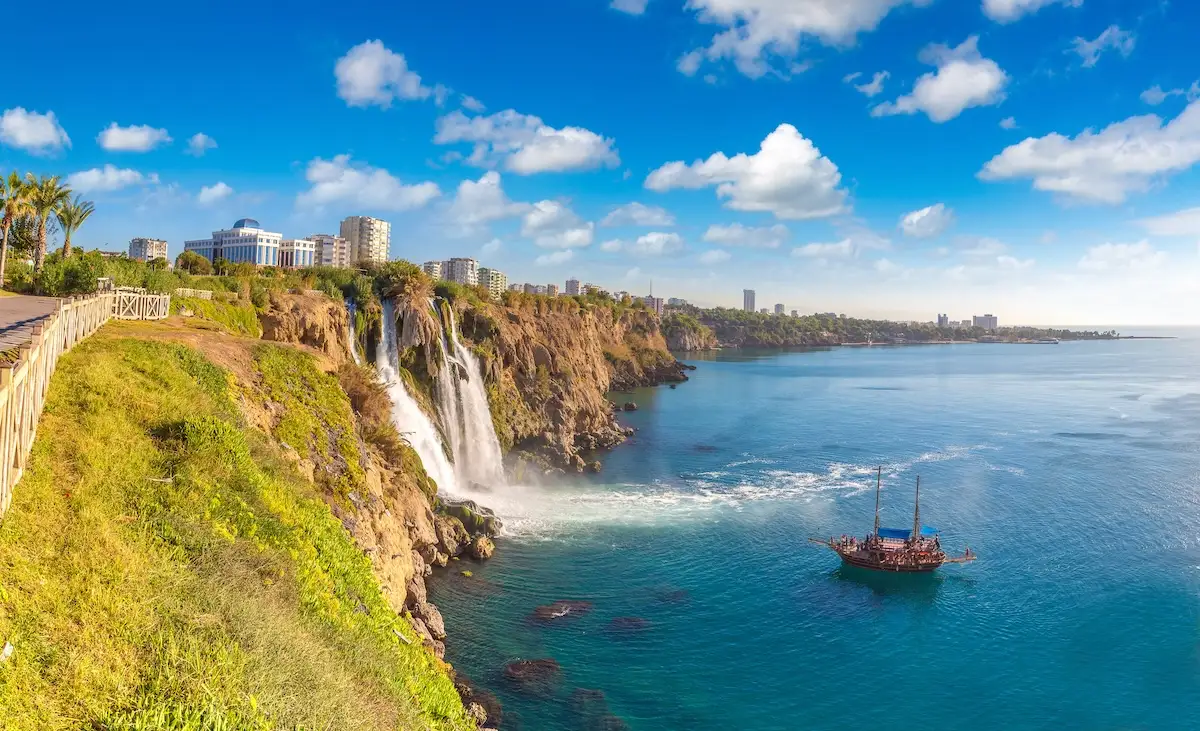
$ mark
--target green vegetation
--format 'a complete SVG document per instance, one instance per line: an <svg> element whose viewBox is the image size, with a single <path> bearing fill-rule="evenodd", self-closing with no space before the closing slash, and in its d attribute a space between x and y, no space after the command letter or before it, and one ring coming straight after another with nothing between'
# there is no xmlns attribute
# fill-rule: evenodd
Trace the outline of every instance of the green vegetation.
<svg viewBox="0 0 1200 731"><path fill-rule="evenodd" d="M238 300L230 301L219 299L208 300L196 298L172 297L171 302L172 314L177 314L186 309L196 317L215 324L219 329L232 334L260 338L262 331L255 308L248 303L242 303Z"/></svg>
<svg viewBox="0 0 1200 731"><path fill-rule="evenodd" d="M266 436L240 426L226 374L185 346L107 336L101 332L63 357L53 380L29 468L0 527L0 635L16 648L0 672L0 706L7 729L461 729L472 728L443 666L419 644L410 626L390 609L369 564L307 480L301 478ZM260 356L271 379L284 369L304 371L304 363L273 354Z"/></svg>

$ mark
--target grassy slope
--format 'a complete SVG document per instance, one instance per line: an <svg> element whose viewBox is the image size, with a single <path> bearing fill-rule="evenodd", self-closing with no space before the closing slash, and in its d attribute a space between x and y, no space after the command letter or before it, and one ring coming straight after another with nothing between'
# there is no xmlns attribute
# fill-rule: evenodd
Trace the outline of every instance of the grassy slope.
<svg viewBox="0 0 1200 731"><path fill-rule="evenodd" d="M193 312L194 317L214 323L220 329L231 334L258 337L263 333L254 308L250 305L216 299L208 300L194 298L172 297L172 314L178 314L185 307Z"/></svg>
<svg viewBox="0 0 1200 731"><path fill-rule="evenodd" d="M229 397L229 376L185 346L97 335L64 357L53 380L30 466L0 527L0 641L11 640L16 651L0 669L0 715L6 729L169 729L350 728L469 729L448 676L425 650L399 642L396 632L413 639L411 628L389 610L367 561L313 490L259 433L242 427Z"/></svg>

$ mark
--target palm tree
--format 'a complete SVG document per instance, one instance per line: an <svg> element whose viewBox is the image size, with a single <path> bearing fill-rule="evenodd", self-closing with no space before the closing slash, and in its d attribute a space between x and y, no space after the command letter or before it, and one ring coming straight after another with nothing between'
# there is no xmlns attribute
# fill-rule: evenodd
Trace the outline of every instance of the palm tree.
<svg viewBox="0 0 1200 731"><path fill-rule="evenodd" d="M72 200L64 200L55 212L56 217L64 234L63 258L68 258L71 254L71 236L87 219L94 211L93 202L81 200L79 195Z"/></svg>
<svg viewBox="0 0 1200 731"><path fill-rule="evenodd" d="M0 240L0 286L3 286L8 251L9 233L14 221L30 213L25 185L18 172L13 171L6 180L0 178L0 229L2 229L2 240Z"/></svg>
<svg viewBox="0 0 1200 731"><path fill-rule="evenodd" d="M27 181L25 185L27 189L31 208L38 225L38 244L35 256L35 271L41 271L45 262L47 243L46 225L50 215L58 210L62 205L70 200L70 189L60 182L60 176L43 176L39 179L31 173L27 173Z"/></svg>

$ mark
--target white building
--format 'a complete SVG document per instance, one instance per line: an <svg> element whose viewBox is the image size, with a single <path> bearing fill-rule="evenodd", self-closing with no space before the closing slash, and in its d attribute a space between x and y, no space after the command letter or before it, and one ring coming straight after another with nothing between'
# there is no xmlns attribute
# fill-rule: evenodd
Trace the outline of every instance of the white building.
<svg viewBox="0 0 1200 731"><path fill-rule="evenodd" d="M546 285L546 294L550 296L556 297L560 294L560 290L557 284L551 284Z"/></svg>
<svg viewBox="0 0 1200 731"><path fill-rule="evenodd" d="M973 316L973 325L988 330L996 330L998 327L998 318L991 314L986 314L983 316Z"/></svg>
<svg viewBox="0 0 1200 731"><path fill-rule="evenodd" d="M642 300L648 308L661 316L663 313L665 299L649 295L642 298Z"/></svg>
<svg viewBox="0 0 1200 731"><path fill-rule="evenodd" d="M783 315L785 311L784 304L778 303L774 307L774 313L777 315Z"/></svg>
<svg viewBox="0 0 1200 731"><path fill-rule="evenodd" d="M794 309L790 311L790 317L795 318L799 317L798 310Z"/></svg>
<svg viewBox="0 0 1200 731"><path fill-rule="evenodd" d="M390 245L390 222L368 216L352 216L343 220L340 225L340 236L347 240L352 264L380 263L386 262Z"/></svg>
<svg viewBox="0 0 1200 731"><path fill-rule="evenodd" d="M746 312L755 312L755 291L750 289L744 289L743 292L744 301L743 308Z"/></svg>
<svg viewBox="0 0 1200 731"><path fill-rule="evenodd" d="M478 264L476 260L468 258L454 258L441 262L441 278L450 281L472 286L479 284L478 273Z"/></svg>
<svg viewBox="0 0 1200 731"><path fill-rule="evenodd" d="M443 262L439 261L428 261L422 264L422 271L435 280L441 279L442 277Z"/></svg>
<svg viewBox="0 0 1200 731"><path fill-rule="evenodd" d="M513 292L524 292L524 285L515 283L508 286L508 291Z"/></svg>
<svg viewBox="0 0 1200 731"><path fill-rule="evenodd" d="M349 268L352 263L351 254L348 241L344 237L327 234L313 234L306 238L316 243L316 252L315 261L322 266L341 268Z"/></svg>
<svg viewBox="0 0 1200 731"><path fill-rule="evenodd" d="M486 287L493 298L499 298L507 287L507 276L502 272L494 268L480 267L477 274L479 285Z"/></svg>
<svg viewBox="0 0 1200 731"><path fill-rule="evenodd" d="M280 243L279 256L279 266L283 268L296 269L304 268L313 266L316 260L317 247L315 242L307 239L294 239L292 240L284 240Z"/></svg>
<svg viewBox="0 0 1200 731"><path fill-rule="evenodd" d="M157 258L167 258L167 242L164 240L138 237L131 240L128 254L129 258L140 261L147 262Z"/></svg>
<svg viewBox="0 0 1200 731"><path fill-rule="evenodd" d="M581 284L578 279L568 279L565 283L565 294L571 296L576 296L582 294Z"/></svg>
<svg viewBox="0 0 1200 731"><path fill-rule="evenodd" d="M948 327L950 326L950 321L948 315L940 313L937 316L937 326L941 328Z"/></svg>
<svg viewBox="0 0 1200 731"><path fill-rule="evenodd" d="M667 300L667 304L674 307L685 306L689 303L685 299L672 297Z"/></svg>
<svg viewBox="0 0 1200 731"><path fill-rule="evenodd" d="M282 234L265 231L256 220L247 218L240 219L228 230L214 231L210 239L185 241L184 251L192 251L212 261L218 258L222 258L232 263L248 262L260 266L277 266L279 262L279 253Z"/></svg>

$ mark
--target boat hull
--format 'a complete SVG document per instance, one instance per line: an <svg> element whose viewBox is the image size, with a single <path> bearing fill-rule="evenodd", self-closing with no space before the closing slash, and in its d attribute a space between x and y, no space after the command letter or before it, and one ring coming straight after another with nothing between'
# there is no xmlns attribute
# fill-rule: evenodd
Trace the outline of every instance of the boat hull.
<svg viewBox="0 0 1200 731"><path fill-rule="evenodd" d="M842 560L845 564L869 570L890 573L928 573L934 571L942 565L942 561L930 562L922 562L913 564L889 563L882 563L876 560L866 558L838 552Z"/></svg>

